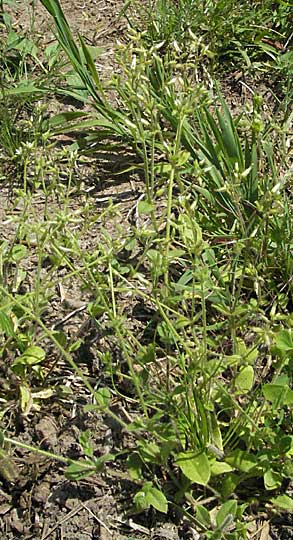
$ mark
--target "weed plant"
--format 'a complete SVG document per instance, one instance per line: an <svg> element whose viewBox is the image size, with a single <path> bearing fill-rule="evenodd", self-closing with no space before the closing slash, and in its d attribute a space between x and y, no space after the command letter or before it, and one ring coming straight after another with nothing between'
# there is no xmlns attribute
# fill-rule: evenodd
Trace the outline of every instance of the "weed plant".
<svg viewBox="0 0 293 540"><path fill-rule="evenodd" d="M268 28L268 2L261 2L258 28L253 27L251 7L242 2L237 12L235 2L191 4L160 1L146 31L137 32L137 21L130 20L127 43L119 43L118 54L121 75L102 85L90 50L82 37L75 41L58 0L41 0L55 21L58 40L80 81L79 93L69 85L63 90L92 106L91 111L75 111L57 115L46 122L45 149L51 136L74 130L82 134L69 161L71 172L79 155L93 153L100 148L115 148L116 153L131 147L136 156L123 173L137 171L144 180L145 191L136 206L134 220L127 235L119 224L111 236L104 225L120 208L103 209L94 216L71 216L68 210L69 193L63 195L63 211L53 216L49 212L37 235L37 271L31 294L20 291L20 284L25 278L22 262L26 256L20 242L36 229L27 220L31 187L22 174L28 201L12 248L2 243L1 308L2 356L13 356L12 369L19 382L20 407L25 414L44 399L58 396L56 388L38 389L38 381L46 381L46 351L54 346L82 381L90 399L84 409L92 414L109 414L122 426L126 447L97 458L94 454L90 433L84 432L79 441L85 456L79 463L56 457L69 465L65 475L76 480L91 472L99 472L106 463L117 460L135 486L134 511L143 512L152 507L163 514L172 509L187 518L209 540L246 538L249 521L262 512L293 511L288 487L292 478L293 439L291 434L293 390L292 385L293 338L292 331L292 209L290 147L290 116L287 102L285 116L266 119L262 98L254 93L249 109L232 114L213 75L223 54L236 64L252 37L255 41L249 62L257 55ZM82 342L46 326L44 314L61 266L66 280L74 278L92 297L86 309L102 339L97 341L97 353L101 366L100 386L95 389L74 360ZM72 219L83 230L99 222L99 241L90 252L83 247L80 234L69 227ZM39 157L39 140L33 146L21 143L45 178L50 173ZM286 34L286 4L277 4L273 31ZM197 55L186 60L187 41L180 41L181 29L194 40L198 34ZM114 411L112 404L114 397L132 405L126 420ZM214 64L208 73L209 87L202 82L199 64L203 54ZM42 261L50 253L51 270L42 278ZM116 91L117 107L112 106L107 90ZM2 443L17 446L19 442L4 434ZM12 285L10 270L16 264L18 279ZM50 191L58 190L58 171ZM3 415L8 398L2 395ZM49 193L45 180L40 187Z"/></svg>
<svg viewBox="0 0 293 540"><path fill-rule="evenodd" d="M182 59L186 60L191 55L197 56L199 62L204 63L209 66L209 70L222 70L226 73L241 64L241 68L247 71L261 67L264 61L276 57L283 46L285 51L292 37L291 33L292 13L289 4L279 2L273 3L267 0L250 2L229 0L206 1L182 0L175 2L171 0L161 0L140 4L134 0L127 3L126 14L130 13L128 19L130 26L141 32L141 39L150 46L163 42L165 51L175 46L181 49Z"/></svg>

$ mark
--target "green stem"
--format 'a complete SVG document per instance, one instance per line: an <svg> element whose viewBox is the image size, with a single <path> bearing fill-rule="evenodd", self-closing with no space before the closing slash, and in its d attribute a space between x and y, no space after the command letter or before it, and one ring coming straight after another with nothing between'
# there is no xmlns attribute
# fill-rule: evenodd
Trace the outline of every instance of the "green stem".
<svg viewBox="0 0 293 540"><path fill-rule="evenodd" d="M83 467L87 470L94 470L95 468L93 463L89 464L61 456L45 450L43 450L37 447L34 447L25 443L8 438L4 436L4 443L33 452L42 455L47 458L55 460L67 465L74 464L79 467Z"/></svg>
<svg viewBox="0 0 293 540"><path fill-rule="evenodd" d="M72 358L70 354L66 351L55 337L53 331L47 329L45 325L36 315L31 312L26 311L28 312L31 319L35 321L43 330L46 335L56 346L64 357L80 378L85 386L93 397L95 400L96 393L94 389L81 370ZM110 416L117 422L126 430L129 426L118 416L107 407L102 410ZM13 303L23 310L23 306L20 302L4 289L4 287L0 286L0 289L4 296L10 298Z"/></svg>
<svg viewBox="0 0 293 540"><path fill-rule="evenodd" d="M171 228L171 219L173 196L173 189L176 171L177 167L176 162L180 146L182 129L185 118L183 114L178 123L173 154L171 157L172 163L171 162L172 167L169 180L168 193L167 208L166 225L165 248L165 268L164 277L165 285L168 286L169 278L169 254L170 250Z"/></svg>

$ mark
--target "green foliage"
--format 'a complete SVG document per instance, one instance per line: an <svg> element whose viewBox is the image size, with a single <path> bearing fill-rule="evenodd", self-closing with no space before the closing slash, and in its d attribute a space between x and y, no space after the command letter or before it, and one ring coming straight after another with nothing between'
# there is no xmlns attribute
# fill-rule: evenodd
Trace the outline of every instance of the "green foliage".
<svg viewBox="0 0 293 540"><path fill-rule="evenodd" d="M210 477L210 466L209 461L205 453L196 454L191 451L187 452L182 452L178 454L176 463L180 468L186 477L193 482L197 483L201 485L207 485L209 481Z"/></svg>
<svg viewBox="0 0 293 540"><path fill-rule="evenodd" d="M43 399L65 397L65 387L51 382L52 365L47 358L64 358L89 393L83 412L89 415L107 416L120 425L131 444L117 453L96 456L94 434L85 429L78 440L84 458L77 462L50 454L67 466L65 475L73 481L103 471L114 459L128 469L123 477L134 482L136 512L152 509L165 514L173 507L188 515L207 540L245 540L248 515L255 502L250 493L254 493L258 505L290 512L293 503L285 489L292 476L292 372L293 350L292 323L292 200L288 146L290 126L289 95L280 104L275 118L267 116L262 98L254 93L246 108L232 113L213 74L221 71L220 61L225 59L231 68L245 61L244 70L268 67L268 60L285 80L290 70L287 58L269 48L268 39L287 40L287 5L279 2L269 20L268 2L204 2L159 0L152 15L148 10L147 26L139 33L137 19L129 18L128 41L117 48L121 73L102 85L95 63L101 49L88 46L82 36L75 40L58 0L41 0L55 22L58 41L46 48L40 64L37 44L26 36L15 35L6 18L7 34L1 57L7 70L2 87L1 139L6 157L17 166L23 189L16 196L21 209L13 239L1 242L0 289L0 348L16 380L20 412L25 415L40 408ZM118 173L139 175L146 186L125 229L119 207L91 208L85 204L82 210L68 210L71 193L79 193L80 186L73 186L75 167L87 157L105 149L121 154L129 150L129 162ZM91 299L86 312L92 324L96 354L101 367L99 381L90 382L76 360L86 336L71 336L47 319L47 308L58 287L73 278ZM52 80L57 80L55 92L87 104L87 111L65 111L45 120L42 107L32 114L31 104L41 96L49 97ZM50 137L76 132L75 148L58 154ZM82 241L83 232L92 233L93 226L98 240L90 249ZM4 419L12 391L6 386L1 391ZM37 63L43 76L22 78L24 71ZM33 204L39 190L45 198L43 217ZM118 399L131 404L131 414L115 412ZM26 260L34 252L36 271L28 275ZM12 113L12 97L16 100L21 122ZM60 48L68 60L60 64ZM117 222L108 233L109 220ZM254 20L258 6L258 25ZM51 196L56 204L51 211ZM115 96L115 107L109 96Z"/></svg>
<svg viewBox="0 0 293 540"><path fill-rule="evenodd" d="M273 46L275 42L285 43L290 37L290 6L284 2L275 2L272 10L272 3L268 0L251 2L230 0L209 1L181 0L177 2L170 0L158 0L152 3L141 4L134 0L129 5L129 22L131 26L141 31L143 40L150 46L154 44L163 43L164 51L168 52L175 47L180 50L183 58L188 61L195 57L198 63L202 62L213 70L227 70L241 64L242 69L260 68L266 60L281 58L277 48Z"/></svg>
<svg viewBox="0 0 293 540"><path fill-rule="evenodd" d="M139 490L134 497L134 501L139 511L150 509L150 505L151 506L160 512L167 513L168 507L167 499L163 493L159 490L153 486L151 482L148 482Z"/></svg>

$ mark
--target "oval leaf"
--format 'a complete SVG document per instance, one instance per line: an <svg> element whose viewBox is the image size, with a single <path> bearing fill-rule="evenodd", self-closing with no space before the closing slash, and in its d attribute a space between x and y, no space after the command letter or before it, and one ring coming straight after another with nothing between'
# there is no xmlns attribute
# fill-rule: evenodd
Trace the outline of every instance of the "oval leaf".
<svg viewBox="0 0 293 540"><path fill-rule="evenodd" d="M165 513L167 513L168 509L168 503L166 498L164 494L159 490L157 488L151 487L148 492L147 495L147 499L150 505L160 512Z"/></svg>
<svg viewBox="0 0 293 540"><path fill-rule="evenodd" d="M191 451L187 451L178 454L176 463L182 471L187 478L193 482L203 485L207 485L211 474L209 461L205 453L196 454Z"/></svg>
<svg viewBox="0 0 293 540"><path fill-rule="evenodd" d="M237 389L238 390L242 393L246 393L250 391L253 385L254 381L254 371L252 367L253 366L247 366L242 369L236 377L235 381L235 385Z"/></svg>
<svg viewBox="0 0 293 540"><path fill-rule="evenodd" d="M272 503L276 506L286 511L293 512L293 498L289 497L290 496L283 494L285 495L281 495L271 500Z"/></svg>

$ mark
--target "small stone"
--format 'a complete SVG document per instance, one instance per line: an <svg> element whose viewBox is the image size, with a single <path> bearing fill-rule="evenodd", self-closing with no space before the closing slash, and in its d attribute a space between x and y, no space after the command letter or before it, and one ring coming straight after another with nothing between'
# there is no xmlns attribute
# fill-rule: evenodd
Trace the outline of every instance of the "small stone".
<svg viewBox="0 0 293 540"><path fill-rule="evenodd" d="M56 447L57 443L57 428L53 420L49 417L44 417L36 424L35 429L37 435L44 447L48 448L52 448Z"/></svg>
<svg viewBox="0 0 293 540"><path fill-rule="evenodd" d="M44 504L46 503L50 495L51 491L49 482L42 482L42 483L36 486L33 493L33 498L36 502Z"/></svg>

